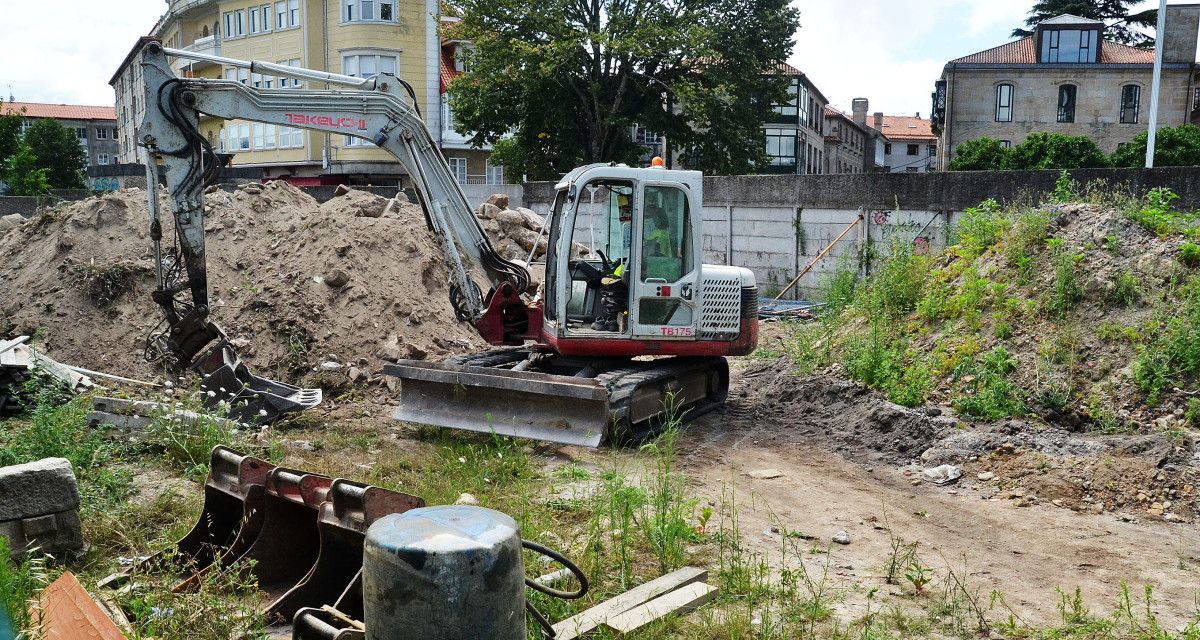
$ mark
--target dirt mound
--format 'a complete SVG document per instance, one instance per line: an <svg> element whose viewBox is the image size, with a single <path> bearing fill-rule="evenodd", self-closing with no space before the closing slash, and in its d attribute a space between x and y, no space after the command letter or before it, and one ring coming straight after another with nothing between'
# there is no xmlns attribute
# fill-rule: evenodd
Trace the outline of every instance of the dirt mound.
<svg viewBox="0 0 1200 640"><path fill-rule="evenodd" d="M830 376L795 376L785 359L750 365L739 377L731 392L733 423L736 427L753 430L757 437L782 444L793 443L813 444L834 450L850 459L862 462L910 463L951 430L955 422L893 404L877 393L859 384Z"/></svg>
<svg viewBox="0 0 1200 640"><path fill-rule="evenodd" d="M264 375L294 380L326 360L376 371L383 362L403 357L432 358L479 348L482 344L471 326L456 321L446 293L447 269L418 206L353 190L320 206L309 195L283 182L247 185L231 193L211 188L205 197L208 267L213 320L225 330L249 364ZM61 361L125 375L151 376L156 370L142 359L143 340L160 319L150 296L154 283L144 190L128 189L44 211L0 238L0 326L0 332L37 333L50 354ZM167 216L164 245L170 246L171 225ZM168 211L165 194L161 197L161 210ZM109 292L96 300L96 290Z"/></svg>

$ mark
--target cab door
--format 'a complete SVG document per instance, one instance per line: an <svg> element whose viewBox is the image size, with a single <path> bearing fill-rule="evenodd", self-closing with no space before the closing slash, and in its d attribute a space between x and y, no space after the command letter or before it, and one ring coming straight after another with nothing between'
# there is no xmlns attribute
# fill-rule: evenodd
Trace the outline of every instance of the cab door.
<svg viewBox="0 0 1200 640"><path fill-rule="evenodd" d="M634 338L675 339L694 339L699 323L698 301L700 272L699 248L693 234L692 216L700 215L698 204L693 202L689 191L680 184L648 181L640 183L635 232L634 270L630 277L632 333Z"/></svg>

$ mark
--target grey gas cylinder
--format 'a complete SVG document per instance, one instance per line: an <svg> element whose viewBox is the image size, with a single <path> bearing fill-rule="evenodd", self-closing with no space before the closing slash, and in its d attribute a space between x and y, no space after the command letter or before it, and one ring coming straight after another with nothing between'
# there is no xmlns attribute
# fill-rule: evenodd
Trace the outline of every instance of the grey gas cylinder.
<svg viewBox="0 0 1200 640"><path fill-rule="evenodd" d="M468 638L483 640L522 640L526 639L524 576L521 541L516 521L504 513L476 506L450 505L415 509L383 517L370 526L365 537L363 565L364 622L368 640L456 640Z"/></svg>

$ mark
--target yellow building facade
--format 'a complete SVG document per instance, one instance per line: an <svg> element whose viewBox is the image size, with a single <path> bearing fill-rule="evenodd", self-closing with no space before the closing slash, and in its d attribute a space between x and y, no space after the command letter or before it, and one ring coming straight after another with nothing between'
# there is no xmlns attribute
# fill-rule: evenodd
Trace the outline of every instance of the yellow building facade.
<svg viewBox="0 0 1200 640"><path fill-rule="evenodd" d="M154 32L167 46L235 59L266 61L362 77L393 72L413 86L423 116L436 139L442 127L442 94L439 72L438 3L434 0L211 0L172 0ZM344 136L242 121L205 118L200 130L221 153L233 154L233 166L261 168L266 179L286 178L298 183L404 184L404 171L391 155L369 143ZM329 88L323 84L255 74L246 70L208 62L179 59L173 64L178 75L237 80L259 88Z"/></svg>

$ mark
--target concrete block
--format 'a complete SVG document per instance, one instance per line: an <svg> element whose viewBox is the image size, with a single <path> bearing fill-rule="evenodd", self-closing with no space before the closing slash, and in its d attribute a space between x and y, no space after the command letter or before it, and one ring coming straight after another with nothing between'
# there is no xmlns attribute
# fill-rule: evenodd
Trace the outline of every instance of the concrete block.
<svg viewBox="0 0 1200 640"><path fill-rule="evenodd" d="M0 468L0 521L23 519L46 514L76 510L80 504L76 480L70 462L63 458L47 458L36 462Z"/></svg>
<svg viewBox="0 0 1200 640"><path fill-rule="evenodd" d="M77 552L83 549L83 542L80 518L77 511L72 510L25 519L0 522L0 536L7 539L12 555L15 558L35 548L44 553L54 555Z"/></svg>

